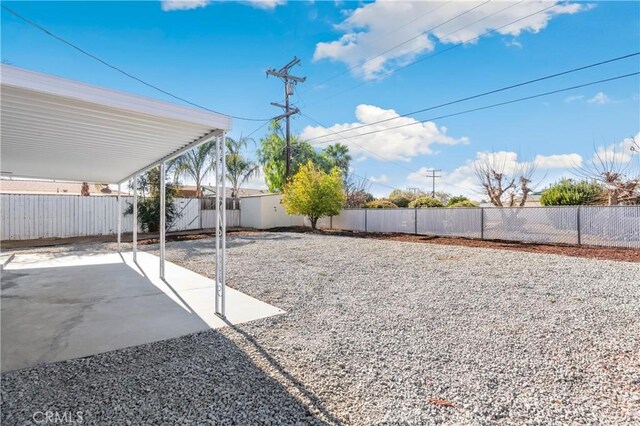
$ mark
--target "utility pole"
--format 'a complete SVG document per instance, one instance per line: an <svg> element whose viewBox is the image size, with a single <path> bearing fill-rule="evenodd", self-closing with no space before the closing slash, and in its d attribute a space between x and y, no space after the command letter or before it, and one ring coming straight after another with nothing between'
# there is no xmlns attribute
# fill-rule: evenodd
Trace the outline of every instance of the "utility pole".
<svg viewBox="0 0 640 426"><path fill-rule="evenodd" d="M290 177L291 159L290 126L290 118L291 116L300 112L299 108L291 108L290 105L289 98L294 92L294 88L297 83L301 83L305 81L307 77L298 77L290 75L289 72L291 68L300 63L300 59L294 56L293 60L288 63L278 70L274 68L267 69L266 74L280 78L284 81L285 103L284 105L274 102L270 104L284 109L284 113L274 118L274 120L286 119L286 128L285 132L286 142L285 154L286 158L285 178Z"/></svg>
<svg viewBox="0 0 640 426"><path fill-rule="evenodd" d="M432 197L436 198L435 197L435 179L441 177L441 175L436 175L436 172L440 172L443 170L437 169L431 169L433 170L429 170L430 175L425 176L432 179Z"/></svg>

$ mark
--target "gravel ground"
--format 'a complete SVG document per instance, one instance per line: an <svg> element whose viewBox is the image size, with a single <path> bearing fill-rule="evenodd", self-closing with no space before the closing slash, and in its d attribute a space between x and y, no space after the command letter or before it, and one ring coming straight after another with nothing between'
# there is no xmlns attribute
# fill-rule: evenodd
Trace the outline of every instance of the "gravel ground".
<svg viewBox="0 0 640 426"><path fill-rule="evenodd" d="M510 251L294 233L259 233L229 237L228 285L286 310L287 314L219 331L213 331L2 375L2 424L21 424L37 411L84 412L84 423L303 424L489 424L640 424L640 264ZM211 239L167 243L167 259L209 276L213 273ZM110 250L113 244L74 246L75 249Z"/></svg>

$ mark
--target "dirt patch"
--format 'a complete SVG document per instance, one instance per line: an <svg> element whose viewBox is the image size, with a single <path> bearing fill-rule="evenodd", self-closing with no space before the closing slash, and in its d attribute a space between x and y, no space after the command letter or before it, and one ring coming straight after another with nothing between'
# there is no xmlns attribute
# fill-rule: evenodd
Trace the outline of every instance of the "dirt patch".
<svg viewBox="0 0 640 426"><path fill-rule="evenodd" d="M280 227L266 230L259 230L238 228L228 229L227 234L236 236L247 235L264 232L286 232L309 233L357 238L366 238L406 242L436 244L497 249L505 250L544 253L586 258L632 262L640 262L640 249L614 248L591 246L579 246L571 245L527 243L508 241L482 240L461 238L404 234L382 233L371 233L352 231L330 230L318 230L314 231L306 227ZM79 243L102 242L116 242L115 236L95 236L92 237L56 238L33 240L11 241L2 241L2 250L19 248L55 246ZM215 234L215 229L208 230L184 231L167 233L165 241L184 241L208 238ZM158 234L139 234L138 245L158 244ZM132 242L131 234L123 234L122 242ZM438 259L442 260L455 260L453 259Z"/></svg>
<svg viewBox="0 0 640 426"><path fill-rule="evenodd" d="M416 235L412 234L373 233L332 230L312 231L308 228L294 227L296 228L278 228L270 229L271 232L298 232L305 233L314 232L323 234L349 237L378 239L407 242L436 244L497 249L505 250L544 253L586 258L632 262L640 262L640 249L616 248L589 246L578 246L572 245L527 243L508 241L483 240L448 237Z"/></svg>

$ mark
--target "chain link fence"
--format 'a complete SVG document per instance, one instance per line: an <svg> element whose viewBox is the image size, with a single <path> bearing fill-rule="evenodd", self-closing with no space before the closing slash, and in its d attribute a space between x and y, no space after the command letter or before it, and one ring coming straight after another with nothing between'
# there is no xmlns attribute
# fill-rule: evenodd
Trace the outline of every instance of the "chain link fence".
<svg viewBox="0 0 640 426"><path fill-rule="evenodd" d="M640 248L640 206L559 206L555 207L479 208L368 209L345 209L339 215L318 223L319 227L346 230L380 233L410 233L422 235L450 236L472 238L558 244L578 244L615 247Z"/></svg>

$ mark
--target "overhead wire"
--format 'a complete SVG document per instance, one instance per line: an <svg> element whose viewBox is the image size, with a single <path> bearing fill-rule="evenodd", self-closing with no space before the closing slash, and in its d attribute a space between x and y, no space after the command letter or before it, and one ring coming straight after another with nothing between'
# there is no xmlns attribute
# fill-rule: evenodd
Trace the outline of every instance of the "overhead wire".
<svg viewBox="0 0 640 426"><path fill-rule="evenodd" d="M443 115L422 120L418 120L414 122L387 128L358 134L349 136L351 138L360 137L372 134L374 134L425 123L429 121L437 120L466 114L479 111L524 101L573 90L598 84L627 78L640 74L640 71L621 75L564 88L523 97L511 100L466 110L454 113ZM310 145L316 145L339 141L337 140L331 140L327 141L322 141Z"/></svg>
<svg viewBox="0 0 640 426"><path fill-rule="evenodd" d="M435 30L436 29L470 12L492 1L493 0L488 0L484 2L456 15L449 19L424 31L417 35L405 40L398 44L371 57L362 62L352 66L322 81L313 87L319 86L355 69L361 67L375 59L391 51Z"/></svg>
<svg viewBox="0 0 640 426"><path fill-rule="evenodd" d="M384 78L387 78L402 70L423 62L427 60L445 53L492 33L538 14L559 6L556 4L552 4L525 16L519 18L497 28L491 29L469 39L457 43L452 46L440 51L438 51L409 63L401 66L390 71ZM336 93L327 96L321 99L326 100L330 99L371 83L378 80L367 80ZM486 17L473 23L461 28L450 34L461 31L474 24L486 18ZM503 12L506 8L502 10Z"/></svg>
<svg viewBox="0 0 640 426"><path fill-rule="evenodd" d="M630 53L574 68L543 76L491 90L449 101L439 104L423 108L385 119L363 124L355 127L335 132L334 134L341 134L357 130L363 128L391 121L432 110L479 98L502 92L516 88L551 79L592 68L619 61L640 55L640 51ZM323 135L311 138L306 141L310 141L327 137L331 135Z"/></svg>
<svg viewBox="0 0 640 426"><path fill-rule="evenodd" d="M173 98L180 101L203 110L233 118L234 119L245 121L269 121L273 118L252 118L226 114L209 108L191 101L185 98L170 92L144 80L126 71L119 67L114 65L92 53L61 37L3 4L0 6L8 12L21 20L27 24L43 32L49 36L63 43L85 55L114 70L146 86Z"/></svg>

